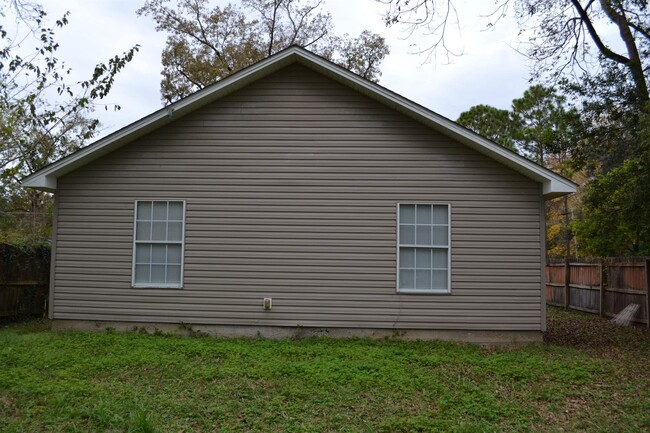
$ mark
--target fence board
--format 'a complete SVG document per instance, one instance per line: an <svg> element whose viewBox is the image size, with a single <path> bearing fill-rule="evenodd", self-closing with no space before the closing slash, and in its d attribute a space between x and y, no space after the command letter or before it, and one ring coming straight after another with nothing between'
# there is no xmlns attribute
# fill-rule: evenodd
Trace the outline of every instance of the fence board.
<svg viewBox="0 0 650 433"><path fill-rule="evenodd" d="M635 265L626 264L624 265L609 265L609 283L611 288L615 288L645 291L645 270L643 264Z"/></svg>
<svg viewBox="0 0 650 433"><path fill-rule="evenodd" d="M650 329L650 259L646 258L644 262L645 279L646 295L645 311L646 323L648 329Z"/></svg>
<svg viewBox="0 0 650 433"><path fill-rule="evenodd" d="M581 264L571 263L571 277L570 281L572 285L586 286L593 287L599 287L600 283L599 265L595 264Z"/></svg>
<svg viewBox="0 0 650 433"><path fill-rule="evenodd" d="M648 313L650 306L650 297L648 293L648 288L650 277L647 273L648 265L648 258L605 258L584 262L572 261L567 269L564 263L547 264L546 269L546 292L548 304L558 306L566 306L565 289L568 280L568 293L569 299L568 308L609 316L614 316L621 312L627 305L634 303L640 306L633 320L638 323L643 323L649 326Z"/></svg>
<svg viewBox="0 0 650 433"><path fill-rule="evenodd" d="M646 311L645 302L646 293L639 290L636 294L629 292L624 292L607 290L606 296L605 309L606 315L610 316L614 316L624 309L628 305L632 303L639 304L640 306L632 321L636 322L646 324Z"/></svg>
<svg viewBox="0 0 650 433"><path fill-rule="evenodd" d="M564 306L564 285L547 283L546 286L546 296L547 304L558 306Z"/></svg>
<svg viewBox="0 0 650 433"><path fill-rule="evenodd" d="M570 308L593 313L599 313L600 292L599 288L589 288L570 286L570 301L571 299Z"/></svg>
<svg viewBox="0 0 650 433"><path fill-rule="evenodd" d="M6 244L0 244L0 317L10 317L43 315L46 310L46 303L49 291L49 274L50 252L48 247L41 247L28 250L22 250Z"/></svg>

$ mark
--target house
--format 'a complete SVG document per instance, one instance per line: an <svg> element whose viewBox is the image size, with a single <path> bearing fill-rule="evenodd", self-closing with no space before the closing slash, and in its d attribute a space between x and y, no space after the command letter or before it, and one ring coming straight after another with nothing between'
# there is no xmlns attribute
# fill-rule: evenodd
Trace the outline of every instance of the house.
<svg viewBox="0 0 650 433"><path fill-rule="evenodd" d="M540 340L545 326L544 272L544 200L575 192L575 184L374 83L365 80L301 48L291 47L158 111L25 178L23 185L56 193L49 316L58 328L75 328L153 326L169 330L181 323L219 335L290 336L298 330L306 335L361 336L399 335L408 338L441 338L483 342Z"/></svg>

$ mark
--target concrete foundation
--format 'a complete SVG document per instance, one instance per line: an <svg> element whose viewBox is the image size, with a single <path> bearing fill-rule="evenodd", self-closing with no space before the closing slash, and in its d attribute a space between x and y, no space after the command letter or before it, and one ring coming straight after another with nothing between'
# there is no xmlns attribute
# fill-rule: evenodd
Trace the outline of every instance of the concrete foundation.
<svg viewBox="0 0 650 433"><path fill-rule="evenodd" d="M484 345L494 345L523 344L542 341L542 331L491 331L449 330L393 329L348 328L273 327L269 326L243 326L188 324L99 321L75 320L67 320L55 319L52 323L52 329L56 331L64 331L77 330L97 332L117 331L122 332L146 332L150 334L159 332L182 335L208 335L217 337L234 338L264 338L275 339L320 337L343 338L371 338L375 339L390 338L405 340L441 340L466 342Z"/></svg>

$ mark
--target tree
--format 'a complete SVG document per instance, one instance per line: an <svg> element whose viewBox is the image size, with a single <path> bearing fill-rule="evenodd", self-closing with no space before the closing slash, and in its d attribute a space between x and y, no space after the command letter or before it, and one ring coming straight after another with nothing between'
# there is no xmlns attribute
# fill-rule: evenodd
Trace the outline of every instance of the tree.
<svg viewBox="0 0 650 433"><path fill-rule="evenodd" d="M583 127L578 110L568 104L565 96L558 93L556 89L535 84L525 91L523 97L514 99L510 110L504 110L486 105L475 106L460 115L457 121L472 130L544 166L551 165L556 167L567 162L570 148L582 137Z"/></svg>
<svg viewBox="0 0 650 433"><path fill-rule="evenodd" d="M555 165L566 163L572 146L580 139L582 132L582 123L577 109L568 105L565 96L558 93L556 89L535 84L525 91L523 97L512 101L512 113L513 121L516 126L514 137L520 152L525 156L543 166L549 165L546 157L552 154Z"/></svg>
<svg viewBox="0 0 650 433"><path fill-rule="evenodd" d="M348 35L334 36L331 15L321 10L322 0L312 4L304 0L246 0L242 2L243 7L230 4L222 8L218 6L211 8L208 0L148 0L136 13L154 18L157 30L169 34L162 56L163 67L161 89L163 103L170 103L211 84L251 64L292 45L302 46L372 81L377 81L380 75L379 65L389 52L384 38L365 30L355 39Z"/></svg>
<svg viewBox="0 0 650 433"><path fill-rule="evenodd" d="M485 105L475 106L460 115L458 122L504 146L513 150L543 166L548 167L566 176L574 175L569 164L570 149L583 136L583 127L578 111L567 103L566 97L558 93L555 89L538 85L534 85L524 92L523 97L512 100L511 110L504 110ZM579 205L576 199L565 198L547 203L546 211L547 217L547 245L549 253L555 256L570 255L572 237L571 224L571 216Z"/></svg>
<svg viewBox="0 0 650 433"><path fill-rule="evenodd" d="M586 188L583 213L574 225L583 251L592 254L620 254L647 253L647 223L650 212L650 201L647 196L650 145L647 136L650 107L649 81L650 73L650 8L647 0L497 0L488 27L497 23L511 8L518 19L519 31L524 38L522 52L533 61L533 79L543 79L553 82L579 106L582 120L581 138L570 143L567 154L572 171L581 170L589 175L591 182ZM385 18L387 24L405 23L416 28L435 29L431 50L446 49L444 34L455 12L453 0L379 0L389 5ZM531 121L536 115L530 111L525 117ZM544 142L536 150L543 153ZM544 160L541 153L537 159Z"/></svg>
<svg viewBox="0 0 650 433"><path fill-rule="evenodd" d="M580 218L574 223L574 230L584 252L593 256L650 255L650 191L650 157L646 156L627 160L621 165L593 181L585 194L583 207Z"/></svg>
<svg viewBox="0 0 650 433"><path fill-rule="evenodd" d="M608 65L619 65L633 85L637 108L642 109L650 99L648 92L648 53L650 49L650 11L647 0L497 0L494 7L486 13L490 20L486 26L492 26L505 16L512 3L520 28L520 35L529 35L524 43L523 52L534 61L534 76L549 74L554 78L564 76L582 77L600 73L594 62L598 56ZM388 5L384 18L387 25L404 24L410 27L411 31L424 27L433 39L429 49L433 51L439 49L449 52L445 36L449 28L458 17L453 0L376 0ZM611 39L611 28L619 35L610 44L603 35L607 34Z"/></svg>
<svg viewBox="0 0 650 433"><path fill-rule="evenodd" d="M636 155L625 160L621 165L602 174L590 183L585 193L583 210L573 227L577 238L586 253L597 256L630 255L650 255L650 114L643 114L640 118L637 136L639 150Z"/></svg>
<svg viewBox="0 0 650 433"><path fill-rule="evenodd" d="M515 150L515 131L518 127L515 123L510 111L496 108L488 105L477 105L462 113L457 120L458 123L479 134L511 150Z"/></svg>
<svg viewBox="0 0 650 433"><path fill-rule="evenodd" d="M1 11L3 19L12 14L18 28L11 31L16 37L10 37L6 27L0 26L0 156L0 226L5 228L0 234L3 241L15 243L21 240L30 243L44 241L48 236L51 197L45 193L20 188L20 180L27 175L60 158L82 147L96 132L100 122L90 116L100 100L110 92L116 75L125 67L138 49L137 45L123 53L95 66L92 76L87 80L72 84L66 81L70 71L56 56L59 45L56 41L55 29L46 23L47 13L38 5L11 0ZM63 28L68 22L68 13L53 24L57 28ZM23 45L34 45L31 49Z"/></svg>

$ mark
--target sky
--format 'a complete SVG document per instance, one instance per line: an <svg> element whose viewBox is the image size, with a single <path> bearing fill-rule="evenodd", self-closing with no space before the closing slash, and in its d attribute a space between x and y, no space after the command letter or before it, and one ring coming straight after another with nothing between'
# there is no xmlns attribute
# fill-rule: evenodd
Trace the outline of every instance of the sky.
<svg viewBox="0 0 650 433"><path fill-rule="evenodd" d="M463 54L448 61L445 55L439 55L426 64L426 56L412 54L419 47L429 46L433 38L425 34L408 35L401 26L385 27L381 15L387 7L373 0L324 0L324 9L332 14L336 34L348 33L353 37L366 29L382 35L392 51L384 60L381 67L382 73L379 84L453 120L474 105L485 104L508 109L512 100L521 96L529 86L529 70L525 57L517 51L517 24L510 18L500 21L494 30L486 30L487 18L492 3L478 0L456 0L460 26L454 26L449 34L451 45ZM106 135L149 114L162 106L159 89L162 68L160 57L167 36L155 30L155 24L149 17L138 17L135 12L144 1L124 0L40 0L51 19L55 19L70 11L69 24L56 32L60 44L59 55L73 71L73 78L78 80L87 79L98 62L103 62L139 43L141 49L118 77L106 102L121 105L121 111L98 109L95 114L103 124L100 136ZM222 5L228 1L216 1Z"/></svg>

